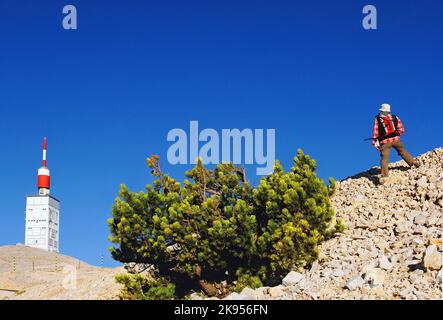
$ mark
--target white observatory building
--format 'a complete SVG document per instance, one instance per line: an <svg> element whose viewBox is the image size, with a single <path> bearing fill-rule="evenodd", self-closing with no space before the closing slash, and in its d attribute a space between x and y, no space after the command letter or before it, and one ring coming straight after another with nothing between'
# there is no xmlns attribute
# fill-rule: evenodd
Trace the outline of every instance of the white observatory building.
<svg viewBox="0 0 443 320"><path fill-rule="evenodd" d="M59 219L60 201L50 195L50 172L46 165L46 148L47 150L46 138L43 139L43 157L42 166L38 171L38 195L27 196L26 201L26 216L25 239L25 245L53 252L59 252Z"/></svg>

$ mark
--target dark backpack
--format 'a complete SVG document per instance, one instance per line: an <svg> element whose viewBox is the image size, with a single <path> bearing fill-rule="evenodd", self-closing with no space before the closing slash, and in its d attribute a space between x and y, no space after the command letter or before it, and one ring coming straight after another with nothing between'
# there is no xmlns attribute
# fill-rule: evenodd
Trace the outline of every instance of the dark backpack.
<svg viewBox="0 0 443 320"><path fill-rule="evenodd" d="M389 114L389 115L384 116L380 115L377 115L376 118L378 122L378 131L379 135L378 140L381 141L385 139L392 138L400 135L398 132L398 120L397 116Z"/></svg>

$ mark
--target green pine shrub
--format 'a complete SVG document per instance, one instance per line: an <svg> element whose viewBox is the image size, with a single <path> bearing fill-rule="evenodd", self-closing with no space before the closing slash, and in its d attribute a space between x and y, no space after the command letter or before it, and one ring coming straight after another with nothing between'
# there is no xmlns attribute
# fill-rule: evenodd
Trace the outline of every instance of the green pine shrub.
<svg viewBox="0 0 443 320"><path fill-rule="evenodd" d="M124 285L122 299L162 299L181 298L193 291L203 290L207 295L220 295L220 283L226 281L228 290L240 290L246 286L254 288L266 285L276 285L291 269L309 266L318 258L318 243L343 230L342 222L334 222L334 212L330 199L336 185L332 179L328 187L316 174L316 162L299 150L292 169L286 173L278 161L272 174L261 179L258 187L252 188L246 179L244 171L231 164L219 164L212 170L206 169L200 161L194 168L186 173L187 178L182 185L161 171L157 155L146 160L155 179L152 186L148 185L145 192L133 193L123 184L112 210L112 218L108 220L111 233L110 241L117 245L110 249L113 258L121 262L134 262L152 265L149 276L135 275L119 275L116 280Z"/></svg>

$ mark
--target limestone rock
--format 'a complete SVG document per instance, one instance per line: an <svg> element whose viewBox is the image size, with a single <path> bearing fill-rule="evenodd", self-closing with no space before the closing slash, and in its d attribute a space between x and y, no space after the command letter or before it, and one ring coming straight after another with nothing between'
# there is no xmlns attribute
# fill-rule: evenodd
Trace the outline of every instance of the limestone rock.
<svg viewBox="0 0 443 320"><path fill-rule="evenodd" d="M242 299L241 295L236 292L232 292L232 293L228 295L228 296L223 299L225 300L244 300L246 299Z"/></svg>
<svg viewBox="0 0 443 320"><path fill-rule="evenodd" d="M275 286L277 287L270 287L268 290L268 294L273 298L277 298L282 297L285 293L280 286Z"/></svg>
<svg viewBox="0 0 443 320"><path fill-rule="evenodd" d="M240 294L241 298L244 298L241 300L256 300L257 296L257 292L254 290L250 288L247 287L243 289Z"/></svg>
<svg viewBox="0 0 443 320"><path fill-rule="evenodd" d="M315 261L312 265L309 272L312 273L316 273L318 271L319 267L319 262L317 261Z"/></svg>
<svg viewBox="0 0 443 320"><path fill-rule="evenodd" d="M194 292L194 293L191 294L190 297L191 300L203 300L203 297L199 294Z"/></svg>
<svg viewBox="0 0 443 320"><path fill-rule="evenodd" d="M300 282L304 277L304 275L300 273L293 271L292 271L282 280L282 284L285 286L293 286Z"/></svg>
<svg viewBox="0 0 443 320"><path fill-rule="evenodd" d="M386 277L385 273L386 272L379 268L370 268L365 274L365 279L371 287L382 286L385 281L385 277Z"/></svg>
<svg viewBox="0 0 443 320"><path fill-rule="evenodd" d="M396 221L396 226L395 231L400 234L400 233L404 233L409 231L409 223L408 225L407 221L398 221L397 223Z"/></svg>
<svg viewBox="0 0 443 320"><path fill-rule="evenodd" d="M383 255L379 260L379 267L384 270L388 270L388 271L392 269L393 268L393 264L389 261L387 257Z"/></svg>
<svg viewBox="0 0 443 320"><path fill-rule="evenodd" d="M346 288L352 291L362 287L363 286L365 282L363 278L359 275L352 278L346 282L345 287Z"/></svg>
<svg viewBox="0 0 443 320"><path fill-rule="evenodd" d="M430 270L437 270L441 269L442 265L442 254L437 250L437 246L435 245L431 245L429 246L428 246L425 252L423 262L424 267Z"/></svg>
<svg viewBox="0 0 443 320"><path fill-rule="evenodd" d="M415 215L414 223L419 225L423 225L426 224L427 219L425 215L421 213L416 216Z"/></svg>
<svg viewBox="0 0 443 320"><path fill-rule="evenodd" d="M416 185L423 188L426 187L427 182L427 178L426 176L422 176L421 178L417 180Z"/></svg>

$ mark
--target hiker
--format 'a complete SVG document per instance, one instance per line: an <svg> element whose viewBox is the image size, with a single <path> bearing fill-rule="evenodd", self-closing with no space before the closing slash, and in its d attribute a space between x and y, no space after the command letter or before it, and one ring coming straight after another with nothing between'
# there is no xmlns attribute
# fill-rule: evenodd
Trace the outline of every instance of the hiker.
<svg viewBox="0 0 443 320"><path fill-rule="evenodd" d="M401 142L400 137L405 131L404 127L400 119L395 115L391 114L391 106L388 104L382 104L379 110L380 112L375 118L373 132L373 138L372 143L376 149L380 151L381 159L381 173L380 184L385 183L389 173L388 169L390 152L392 146L411 168L413 166L418 167L421 164L410 155Z"/></svg>

